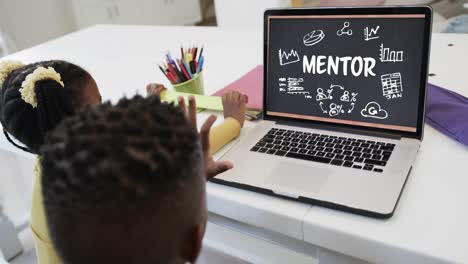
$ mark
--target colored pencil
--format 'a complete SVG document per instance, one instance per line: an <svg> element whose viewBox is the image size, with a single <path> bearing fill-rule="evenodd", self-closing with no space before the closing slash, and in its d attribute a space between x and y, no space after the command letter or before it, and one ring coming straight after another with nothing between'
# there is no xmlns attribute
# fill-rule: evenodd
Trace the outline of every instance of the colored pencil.
<svg viewBox="0 0 468 264"><path fill-rule="evenodd" d="M187 72L190 77L191 80L193 77L193 75L191 73L190 68L186 62L184 61L183 60L183 65L184 65Z"/></svg>
<svg viewBox="0 0 468 264"><path fill-rule="evenodd" d="M193 61L194 60L196 60L196 48L195 46L192 50Z"/></svg>
<svg viewBox="0 0 468 264"><path fill-rule="evenodd" d="M199 63L198 67L197 72L201 72L203 69L204 60L204 56L202 56L199 61Z"/></svg>
<svg viewBox="0 0 468 264"><path fill-rule="evenodd" d="M203 45L199 54L199 58L198 61L200 61L203 55L204 48Z"/></svg>
<svg viewBox="0 0 468 264"><path fill-rule="evenodd" d="M203 54L204 50L203 45L201 48L197 45L190 45L186 46L182 45L180 47L180 58L173 57L170 51L166 51L164 60L158 67L161 71L172 84L178 84L186 82L192 79L203 70L204 58Z"/></svg>
<svg viewBox="0 0 468 264"><path fill-rule="evenodd" d="M191 72L192 74L196 74L196 72L195 61L193 60L191 61L190 62L190 66L189 64Z"/></svg>
<svg viewBox="0 0 468 264"><path fill-rule="evenodd" d="M183 63L183 60L179 60L179 63L181 68L187 79L188 81L190 78L190 76L187 72Z"/></svg>
<svg viewBox="0 0 468 264"><path fill-rule="evenodd" d="M177 71L174 67L173 64L168 61L168 70L172 73L176 80L177 81L181 81L181 78L178 76Z"/></svg>
<svg viewBox="0 0 468 264"><path fill-rule="evenodd" d="M171 64L176 74L182 82L188 81L187 80L180 70L178 64L173 61Z"/></svg>
<svg viewBox="0 0 468 264"><path fill-rule="evenodd" d="M171 72L167 71L167 75L169 80L172 84L176 84L177 83Z"/></svg>
<svg viewBox="0 0 468 264"><path fill-rule="evenodd" d="M166 77L168 77L165 71L162 67L163 66L158 65L159 68Z"/></svg>
<svg viewBox="0 0 468 264"><path fill-rule="evenodd" d="M190 63L193 59L193 54L192 53L188 53L186 56L186 58L185 62L188 64L190 64Z"/></svg>

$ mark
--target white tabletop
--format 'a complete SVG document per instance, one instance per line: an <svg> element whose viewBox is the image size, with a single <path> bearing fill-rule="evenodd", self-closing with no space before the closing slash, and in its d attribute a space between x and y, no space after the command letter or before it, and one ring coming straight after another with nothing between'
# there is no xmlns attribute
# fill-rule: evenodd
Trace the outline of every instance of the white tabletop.
<svg viewBox="0 0 468 264"><path fill-rule="evenodd" d="M452 262L468 262L468 225L468 210L462 203L468 200L468 191L464 191L468 183L463 162L468 160L468 148L449 139L426 125L426 134L420 153L393 218L386 220L378 220L294 202L210 183L208 187L208 204L210 212L289 237L371 262L403 262L422 263L443 261ZM206 63L204 73L206 93L211 93L223 87L262 62L262 32L232 29L181 27L111 26L96 26L12 55L7 58L31 62L47 59L63 59L75 62L90 71L100 87L104 99L116 100L124 95L131 95L137 92L144 94L144 88L147 83L156 81L168 84L156 65L160 62L168 48L175 54L180 44L205 44ZM434 34L431 62L431 72L436 74L430 81L468 96L468 75L465 64L467 57L468 35ZM2 138L0 146L11 149ZM248 123L247 128L255 124Z"/></svg>
<svg viewBox="0 0 468 264"><path fill-rule="evenodd" d="M468 210L465 204L468 199L468 175L467 170L468 148L446 137L431 127L426 125L425 135L419 155L407 183L394 216L388 220L384 221L342 213L317 207L313 207L304 219L304 237L306 241L347 254L375 262L390 261L394 263L414 263L447 262L468 263ZM430 73L437 74L429 79L431 83L450 89L468 97L468 82L467 59L468 35L442 34L434 34L432 42Z"/></svg>

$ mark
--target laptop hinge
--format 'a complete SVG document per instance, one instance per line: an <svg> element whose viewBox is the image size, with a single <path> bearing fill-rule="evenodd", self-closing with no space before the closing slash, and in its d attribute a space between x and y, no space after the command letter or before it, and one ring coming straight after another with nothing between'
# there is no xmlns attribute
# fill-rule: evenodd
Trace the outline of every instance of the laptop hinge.
<svg viewBox="0 0 468 264"><path fill-rule="evenodd" d="M290 126L306 128L317 129L329 131L334 132L348 133L358 135L377 137L392 139L401 140L402 136L397 134L366 130L354 128L345 128L338 125L325 125L321 124L307 123L292 121L277 121L276 124Z"/></svg>

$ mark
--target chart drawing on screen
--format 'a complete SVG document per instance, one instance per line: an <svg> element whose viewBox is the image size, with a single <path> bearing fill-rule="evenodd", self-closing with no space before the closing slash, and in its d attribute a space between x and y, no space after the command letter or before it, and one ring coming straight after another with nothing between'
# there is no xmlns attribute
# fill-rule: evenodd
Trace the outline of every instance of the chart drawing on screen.
<svg viewBox="0 0 468 264"><path fill-rule="evenodd" d="M304 99L311 99L310 92L306 91L302 85L305 79L301 78L294 78L290 77L288 78L282 77L280 78L279 79L279 84L278 84L280 92L289 94L290 95L302 95L306 98Z"/></svg>
<svg viewBox="0 0 468 264"><path fill-rule="evenodd" d="M387 119L388 117L388 112L385 110L381 108L380 104L379 104L376 102L371 102L366 105L366 106L361 112L361 114L363 117L379 119Z"/></svg>
<svg viewBox="0 0 468 264"><path fill-rule="evenodd" d="M307 34L303 37L303 42L305 46L312 46L317 44L323 40L325 36L325 34L323 30L313 30L313 31Z"/></svg>
<svg viewBox="0 0 468 264"><path fill-rule="evenodd" d="M301 86L304 81L304 79L302 78L287 78L281 77L283 78L279 78L279 84L280 92L286 92L290 93L291 92L304 91L304 87Z"/></svg>
<svg viewBox="0 0 468 264"><path fill-rule="evenodd" d="M350 114L354 111L357 100L358 93L351 92L347 90L341 85L331 84L329 89L325 92L323 88L318 88L317 93L315 99L319 107L323 114L327 114L331 117L335 117L344 114Z"/></svg>
<svg viewBox="0 0 468 264"><path fill-rule="evenodd" d="M298 52L293 49L292 49L288 52L281 49L280 49L278 53L279 53L279 57L280 65L282 66L299 62L300 60Z"/></svg>
<svg viewBox="0 0 468 264"><path fill-rule="evenodd" d="M383 91L383 96L389 100L391 99L402 98L403 96L403 85L401 75L401 73L392 73L390 74L386 74L381 76L382 87Z"/></svg>
<svg viewBox="0 0 468 264"><path fill-rule="evenodd" d="M378 39L381 37L377 35L379 30L380 26L376 26L378 27L372 28L367 27L364 29L364 33L365 41L369 41L374 39Z"/></svg>
<svg viewBox="0 0 468 264"><path fill-rule="evenodd" d="M389 49L391 48L385 48L383 42L380 46L380 58L381 62L403 62L403 58L404 52L402 51L393 51Z"/></svg>
<svg viewBox="0 0 468 264"><path fill-rule="evenodd" d="M343 27L339 30L337 32L337 36L339 36L346 35L351 36L353 35L353 31L350 28L350 23L351 22L348 21L344 22Z"/></svg>

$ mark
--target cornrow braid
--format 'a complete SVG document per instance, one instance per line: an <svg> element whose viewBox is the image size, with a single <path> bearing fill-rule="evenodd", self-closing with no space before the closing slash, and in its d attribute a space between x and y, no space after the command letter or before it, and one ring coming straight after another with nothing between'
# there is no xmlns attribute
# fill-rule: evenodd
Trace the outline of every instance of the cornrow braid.
<svg viewBox="0 0 468 264"><path fill-rule="evenodd" d="M68 116L72 115L81 103L83 83L91 76L82 68L69 62L56 60L33 63L22 67L11 72L5 80L0 88L0 120L4 130L4 134L11 143L23 150L33 153L38 153L39 149L43 142L45 134L52 129L63 119ZM65 89L56 82L51 80L45 80L36 83L35 92L38 103L38 107L34 108L23 100L19 91L25 78L40 66L45 67L53 67L61 76L61 78L65 85ZM25 146L20 146L11 139L10 134L21 142Z"/></svg>
<svg viewBox="0 0 468 264"><path fill-rule="evenodd" d="M99 263L91 252L102 251L97 249L104 245L119 243L131 245L128 241L134 223L143 223L153 218L156 213L162 211L161 207L170 206L175 202L174 194L191 185L197 179L203 179L203 167L201 149L196 131L179 108L169 104L161 103L159 97L153 96L146 98L136 96L131 99L121 99L115 107L109 103L86 109L67 119L46 137L45 143L41 149L42 181L45 210L52 239L56 248L66 263ZM94 233L79 235L80 239L69 239L74 233L75 228L89 230L101 230L99 236ZM135 263L116 253L106 257L106 263L114 259L120 263ZM108 229L110 234L122 234L120 241L104 242L107 236L102 234ZM146 261L137 263L158 263L146 256ZM93 240L92 244L86 243L89 239ZM89 222L102 224L95 226ZM122 223L129 218L132 221ZM138 233L141 237L146 235Z"/></svg>

